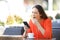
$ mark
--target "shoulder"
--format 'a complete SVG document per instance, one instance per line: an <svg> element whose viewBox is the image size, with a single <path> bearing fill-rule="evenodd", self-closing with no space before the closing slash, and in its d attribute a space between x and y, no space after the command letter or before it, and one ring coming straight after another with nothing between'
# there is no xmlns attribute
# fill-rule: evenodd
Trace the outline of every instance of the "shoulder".
<svg viewBox="0 0 60 40"><path fill-rule="evenodd" d="M45 19L44 24L47 28L48 26L51 27L52 27L52 24L51 19L47 18L49 19Z"/></svg>
<svg viewBox="0 0 60 40"><path fill-rule="evenodd" d="M49 18L45 19L45 22L51 22L51 20L52 19Z"/></svg>
<svg viewBox="0 0 60 40"><path fill-rule="evenodd" d="M32 24L32 20L30 18L29 23L30 24Z"/></svg>

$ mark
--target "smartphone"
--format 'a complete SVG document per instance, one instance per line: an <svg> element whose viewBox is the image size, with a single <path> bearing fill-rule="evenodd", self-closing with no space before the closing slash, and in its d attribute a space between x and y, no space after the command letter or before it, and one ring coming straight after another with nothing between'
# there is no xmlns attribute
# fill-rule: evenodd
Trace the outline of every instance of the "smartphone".
<svg viewBox="0 0 60 40"><path fill-rule="evenodd" d="M26 25L29 29L30 28L29 24L25 21L23 22L25 26Z"/></svg>

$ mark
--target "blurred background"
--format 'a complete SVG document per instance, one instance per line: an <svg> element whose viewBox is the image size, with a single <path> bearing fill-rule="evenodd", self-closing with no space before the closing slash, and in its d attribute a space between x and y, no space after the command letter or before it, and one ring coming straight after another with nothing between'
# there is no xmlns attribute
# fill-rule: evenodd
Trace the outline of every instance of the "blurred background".
<svg viewBox="0 0 60 40"><path fill-rule="evenodd" d="M60 5L60 0L36 0L38 1L34 0L0 0L0 20L1 22L0 23L4 25L8 24L6 25L11 24L12 24L17 22L16 20L17 17L17 21L18 19L19 21L18 20L19 23L22 21L29 21L29 19L31 16L31 11L33 6L37 4L41 5L44 9L45 13L46 11L47 16L53 20L60 19L60 7L59 3ZM7 20L10 19L12 20ZM21 19L23 20L21 20L19 19Z"/></svg>
<svg viewBox="0 0 60 40"><path fill-rule="evenodd" d="M32 11L31 13L32 10L32 7L37 4L41 5L44 9L44 10L49 18L51 18L52 22L52 26L53 38L57 38L55 39L60 40L59 36L60 38L60 0L0 0L0 34L4 34L3 33L5 29L5 27L11 27L15 26L19 28L18 26L24 25L23 24L22 25L23 21L27 21L28 22L31 16ZM12 29L15 30L15 28ZM19 32L21 30L17 31ZM7 34L9 32L8 30ZM17 33L16 30L15 33ZM10 32L11 32L11 31L10 30ZM21 33L22 32L20 32L20 33ZM58 35L57 36L57 34L58 34Z"/></svg>
<svg viewBox="0 0 60 40"><path fill-rule="evenodd" d="M6 21L8 16L11 15L11 16L16 15L21 16L23 20L28 20L30 16L32 7L37 4L41 5L44 9L46 13L48 16L53 18L53 20L57 19L55 18L56 14L60 14L60 7L59 3L60 5L60 0L36 0L38 1L34 0L0 0L0 20L4 22ZM5 16L5 14L6 14L6 15Z"/></svg>

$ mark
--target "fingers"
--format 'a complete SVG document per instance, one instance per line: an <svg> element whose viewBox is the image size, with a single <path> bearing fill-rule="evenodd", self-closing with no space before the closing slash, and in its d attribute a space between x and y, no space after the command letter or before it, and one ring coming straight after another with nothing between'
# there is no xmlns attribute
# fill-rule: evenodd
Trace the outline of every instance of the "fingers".
<svg viewBox="0 0 60 40"><path fill-rule="evenodd" d="M27 26L24 26L24 29L25 31L29 29L28 28Z"/></svg>

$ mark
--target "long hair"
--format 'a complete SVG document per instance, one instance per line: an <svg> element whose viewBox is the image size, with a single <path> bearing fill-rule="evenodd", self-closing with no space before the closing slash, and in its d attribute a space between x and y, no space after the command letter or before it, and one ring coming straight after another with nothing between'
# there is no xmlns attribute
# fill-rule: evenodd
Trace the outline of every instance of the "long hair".
<svg viewBox="0 0 60 40"><path fill-rule="evenodd" d="M43 8L41 7L43 6L37 5L36 5L32 8L37 8L40 15L41 15L40 18L45 19L47 19L48 18Z"/></svg>

